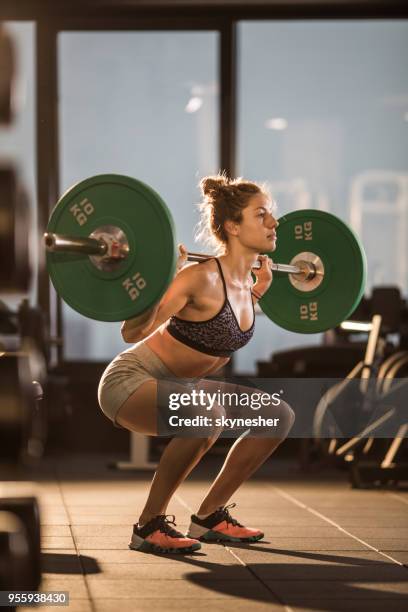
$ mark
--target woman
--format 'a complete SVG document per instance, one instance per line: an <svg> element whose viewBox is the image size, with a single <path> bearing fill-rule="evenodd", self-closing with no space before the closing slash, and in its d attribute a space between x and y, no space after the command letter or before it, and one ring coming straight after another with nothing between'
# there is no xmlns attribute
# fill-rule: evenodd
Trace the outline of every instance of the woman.
<svg viewBox="0 0 408 612"><path fill-rule="evenodd" d="M124 341L136 344L116 357L103 373L98 392L100 407L116 426L149 435L157 435L157 405L159 380L175 376L181 387L189 381L213 374L228 362L233 351L245 345L253 335L255 322L254 305L268 289L272 280L271 259L259 253L273 251L276 246L276 230L278 223L274 217L270 197L260 185L240 179L229 180L223 175L201 179L202 200L199 237L213 244L221 255L180 270L158 305L145 317L124 322L121 331ZM240 437L233 444L219 473L202 502L196 515L192 515L190 529L186 536L172 528L165 511L174 492L220 435L220 430L213 430L204 438L172 438L163 453L153 479L147 501L136 525L129 545L132 549L156 552L191 552L200 548L199 540L256 541L264 537L261 531L243 526L230 516L229 509L235 505L225 505L237 488L259 468L286 436L294 420L293 411L282 401L278 408L280 427L276 437L260 438ZM186 261L186 251L181 248L179 267ZM223 406L215 405L211 413L222 414ZM258 259L262 263L259 269L252 269ZM251 271L257 279L253 284Z"/></svg>

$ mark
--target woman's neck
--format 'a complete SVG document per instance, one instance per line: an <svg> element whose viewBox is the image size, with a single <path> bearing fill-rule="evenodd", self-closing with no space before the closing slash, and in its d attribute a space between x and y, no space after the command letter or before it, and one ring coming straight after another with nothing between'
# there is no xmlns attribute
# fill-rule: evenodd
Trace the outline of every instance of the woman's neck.
<svg viewBox="0 0 408 612"><path fill-rule="evenodd" d="M222 263L224 271L227 272L229 281L236 286L243 288L250 288L250 276L251 270L257 259L257 254L252 252L246 252L236 253L228 252L218 258Z"/></svg>

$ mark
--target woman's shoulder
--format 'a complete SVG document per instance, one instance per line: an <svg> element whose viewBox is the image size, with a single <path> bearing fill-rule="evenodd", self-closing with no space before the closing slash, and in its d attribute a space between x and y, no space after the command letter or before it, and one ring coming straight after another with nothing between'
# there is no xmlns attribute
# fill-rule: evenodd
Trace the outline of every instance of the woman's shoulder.
<svg viewBox="0 0 408 612"><path fill-rule="evenodd" d="M181 271L177 274L177 278L181 281L189 283L193 286L202 290L208 285L212 285L219 275L217 263L214 257L200 262L190 263L183 267Z"/></svg>

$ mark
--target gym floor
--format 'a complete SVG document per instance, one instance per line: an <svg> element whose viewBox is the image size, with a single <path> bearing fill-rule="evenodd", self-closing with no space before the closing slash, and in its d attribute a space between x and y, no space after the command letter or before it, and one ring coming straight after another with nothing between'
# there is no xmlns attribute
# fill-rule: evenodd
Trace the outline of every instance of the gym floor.
<svg viewBox="0 0 408 612"><path fill-rule="evenodd" d="M316 475L300 473L294 462L283 460L268 461L251 480L244 484L232 500L238 503L233 515L246 524L265 529L265 539L260 543L231 545L205 544L199 552L192 555L153 555L127 549L132 526L144 501L151 476L148 472L119 472L110 468L108 464L123 457L104 455L82 455L78 454L48 458L46 464L28 475L7 472L4 494L35 494L39 500L42 529L42 590L67 590L70 597L69 612L90 611L130 611L185 609L295 611L316 610L341 611L345 610L374 611L391 609L395 612L408 609L408 492L400 490L351 490L345 472L327 470ZM222 463L222 457L206 456L180 488L172 500L168 512L176 515L177 528L184 532L192 514Z"/></svg>

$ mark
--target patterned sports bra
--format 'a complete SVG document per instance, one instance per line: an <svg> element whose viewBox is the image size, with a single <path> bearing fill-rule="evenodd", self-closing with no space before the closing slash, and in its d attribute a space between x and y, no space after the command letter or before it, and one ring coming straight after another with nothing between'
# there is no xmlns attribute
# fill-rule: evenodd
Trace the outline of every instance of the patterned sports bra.
<svg viewBox="0 0 408 612"><path fill-rule="evenodd" d="M217 263L223 283L225 298L222 308L214 317L204 321L193 321L185 320L173 315L170 319L166 329L175 338L186 345L199 351L214 356L229 357L235 351L247 344L252 337L254 332L255 320L255 313L251 293L250 293L253 312L253 321L251 327L245 331L241 329L227 296L227 289L220 262L214 258Z"/></svg>

